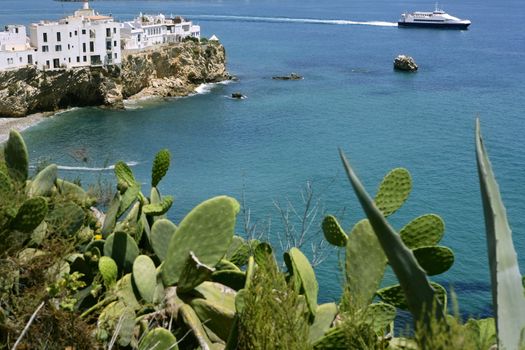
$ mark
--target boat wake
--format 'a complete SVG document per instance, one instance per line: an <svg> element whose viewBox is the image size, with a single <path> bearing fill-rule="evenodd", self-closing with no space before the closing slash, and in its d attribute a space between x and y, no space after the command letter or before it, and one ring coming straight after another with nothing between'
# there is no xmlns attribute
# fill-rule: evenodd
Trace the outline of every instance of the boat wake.
<svg viewBox="0 0 525 350"><path fill-rule="evenodd" d="M388 27L397 27L397 22L373 21L353 21L347 20L325 19L311 19L280 17L270 17L248 16L213 15L186 15L194 19L201 19L213 21L236 21L241 22L286 23L320 24L331 25L362 25Z"/></svg>
<svg viewBox="0 0 525 350"><path fill-rule="evenodd" d="M73 171L91 171L96 172L112 170L115 168L115 165L111 165L106 167L79 167L71 166L59 165L56 167L60 170ZM131 161L126 163L129 167L135 166L139 163L138 162Z"/></svg>

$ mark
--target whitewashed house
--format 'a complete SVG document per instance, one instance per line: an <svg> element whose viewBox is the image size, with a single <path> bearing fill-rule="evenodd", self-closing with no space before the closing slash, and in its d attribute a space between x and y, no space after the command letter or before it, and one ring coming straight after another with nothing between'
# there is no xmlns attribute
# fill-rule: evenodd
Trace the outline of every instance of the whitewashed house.
<svg viewBox="0 0 525 350"><path fill-rule="evenodd" d="M35 55L35 49L30 47L26 31L26 27L22 25L9 25L5 27L5 31L0 32L0 70L16 69L27 66L29 64L33 64Z"/></svg>
<svg viewBox="0 0 525 350"><path fill-rule="evenodd" d="M88 1L84 0L84 5L82 9L78 10L71 16L55 21L41 21L30 25L29 30L30 45L36 49L36 56L33 60L39 69L56 69L86 66L95 66L121 64L120 23L114 21L112 17L99 14L89 7Z"/></svg>
<svg viewBox="0 0 525 350"><path fill-rule="evenodd" d="M187 21L181 17L167 18L162 14L154 16L141 14L132 21L122 23L121 31L121 35L123 42L123 49L128 50L140 50L150 48L160 44L181 42L185 37L192 37L200 39L200 26L194 25L191 21Z"/></svg>

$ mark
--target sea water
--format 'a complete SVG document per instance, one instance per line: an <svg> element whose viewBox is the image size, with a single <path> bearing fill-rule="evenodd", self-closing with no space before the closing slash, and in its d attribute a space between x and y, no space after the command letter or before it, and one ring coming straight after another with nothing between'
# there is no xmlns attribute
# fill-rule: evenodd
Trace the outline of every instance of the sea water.
<svg viewBox="0 0 525 350"><path fill-rule="evenodd" d="M284 206L288 200L301 209L301 191L309 181L322 207L319 213L337 213L348 231L364 215L345 176L337 151L341 146L369 191L373 193L385 172L395 167L408 167L413 177L413 192L404 207L389 220L398 229L417 216L431 212L443 216L447 229L442 244L453 248L457 258L451 270L433 279L456 291L462 313L485 317L492 313L484 226L474 152L474 120L479 116L485 141L502 191L522 269L525 265L525 150L524 144L525 38L523 31L525 4L519 0L442 2L445 11L473 22L468 31L396 28L395 22L403 11L433 10L433 2L370 0L287 0L167 1L92 1L91 6L120 20L129 20L140 12L183 15L201 25L203 36L217 35L226 47L229 71L239 78L238 82L203 87L192 97L131 103L125 111L85 107L61 114L24 132L32 163L44 160L61 165L60 176L81 179L84 184L112 177L110 166L120 159L129 163L148 194L152 158L159 149L168 148L173 155L172 168L159 187L162 193L176 196L169 218L177 222L196 204L215 195L228 194L241 200L268 239L276 243L283 229L274 203ZM36 0L2 0L0 24L27 23L44 18L56 19L75 10L81 4ZM328 250L328 258L316 268L322 302L339 300L342 275L338 267L336 250ZM421 69L410 75L393 71L392 61L397 54L412 55ZM270 77L295 72L305 77L300 81L275 81ZM228 98L236 90L248 97L241 101ZM78 159L79 153L87 157L87 162ZM316 225L312 229L321 237ZM389 273L388 283L395 280Z"/></svg>

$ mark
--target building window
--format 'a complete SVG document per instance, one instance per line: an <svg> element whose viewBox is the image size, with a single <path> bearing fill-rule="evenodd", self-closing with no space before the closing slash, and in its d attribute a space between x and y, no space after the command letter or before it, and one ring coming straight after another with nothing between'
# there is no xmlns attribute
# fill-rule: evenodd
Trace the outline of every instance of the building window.
<svg viewBox="0 0 525 350"><path fill-rule="evenodd" d="M7 58L7 63L9 64L13 64L13 58Z"/></svg>
<svg viewBox="0 0 525 350"><path fill-rule="evenodd" d="M68 45L68 50L72 49L71 48L71 45L69 43Z"/></svg>
<svg viewBox="0 0 525 350"><path fill-rule="evenodd" d="M46 67L49 68L50 68L50 61L48 60L46 60Z"/></svg>
<svg viewBox="0 0 525 350"><path fill-rule="evenodd" d="M78 34L77 30L75 30L74 33L75 36L79 35Z"/></svg>
<svg viewBox="0 0 525 350"><path fill-rule="evenodd" d="M118 46L117 45L117 41L114 41L113 44L114 47Z"/></svg>
<svg viewBox="0 0 525 350"><path fill-rule="evenodd" d="M60 42L61 40L61 33L59 32L56 33L57 38L57 42Z"/></svg>
<svg viewBox="0 0 525 350"><path fill-rule="evenodd" d="M80 62L80 56L77 56L76 58L76 62Z"/></svg>
<svg viewBox="0 0 525 350"><path fill-rule="evenodd" d="M55 51L58 52L62 51L62 49L61 45L56 45L55 47Z"/></svg>
<svg viewBox="0 0 525 350"><path fill-rule="evenodd" d="M49 51L49 47L47 45L43 45L45 46L42 46L42 52L48 52Z"/></svg>
<svg viewBox="0 0 525 350"><path fill-rule="evenodd" d="M72 35L72 32L69 32L69 36L71 39Z"/></svg>
<svg viewBox="0 0 525 350"><path fill-rule="evenodd" d="M117 29L115 26L113 29L113 33L116 34L117 33Z"/></svg>
<svg viewBox="0 0 525 350"><path fill-rule="evenodd" d="M106 28L106 37L111 37L111 28Z"/></svg>
<svg viewBox="0 0 525 350"><path fill-rule="evenodd" d="M83 56L83 62L87 62L87 56Z"/></svg>
<svg viewBox="0 0 525 350"><path fill-rule="evenodd" d="M68 61L70 64L71 62L71 58L69 56Z"/></svg>
<svg viewBox="0 0 525 350"><path fill-rule="evenodd" d="M47 42L47 33L43 33L43 42Z"/></svg>
<svg viewBox="0 0 525 350"><path fill-rule="evenodd" d="M22 63L22 57L19 57L19 62Z"/></svg>
<svg viewBox="0 0 525 350"><path fill-rule="evenodd" d="M94 43L92 40L90 43L90 52L94 52L95 51L94 48Z"/></svg>
<svg viewBox="0 0 525 350"><path fill-rule="evenodd" d="M112 45L111 47L111 41L107 41L106 44L106 50L111 50Z"/></svg>
<svg viewBox="0 0 525 350"><path fill-rule="evenodd" d="M27 60L28 58L28 64L32 64L33 63L33 59L32 55L28 55Z"/></svg>
<svg viewBox="0 0 525 350"><path fill-rule="evenodd" d="M54 58L56 59L53 59L53 67L56 68L60 68L60 62L58 58Z"/></svg>
<svg viewBox="0 0 525 350"><path fill-rule="evenodd" d="M84 43L82 44L83 50L84 54L85 53L87 49L86 48L86 43Z"/></svg>
<svg viewBox="0 0 525 350"><path fill-rule="evenodd" d="M84 28L82 31L83 36L84 35L86 34L86 30Z"/></svg>
<svg viewBox="0 0 525 350"><path fill-rule="evenodd" d="M114 53L114 58L117 59L118 57L117 53Z"/></svg>

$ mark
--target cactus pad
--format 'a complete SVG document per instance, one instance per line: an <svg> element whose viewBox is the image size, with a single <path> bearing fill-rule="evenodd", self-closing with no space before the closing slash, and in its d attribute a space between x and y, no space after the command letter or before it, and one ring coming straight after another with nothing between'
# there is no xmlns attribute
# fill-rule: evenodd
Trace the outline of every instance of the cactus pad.
<svg viewBox="0 0 525 350"><path fill-rule="evenodd" d="M437 245L443 236L445 227L442 219L438 215L432 214L425 214L413 220L400 230L400 235L407 248L414 249L419 247Z"/></svg>
<svg viewBox="0 0 525 350"><path fill-rule="evenodd" d="M325 217L322 223L322 229L326 240L331 244L337 246L342 247L346 246L347 240L348 242L348 237L344 231L339 224L337 220L334 216L330 215Z"/></svg>
<svg viewBox="0 0 525 350"><path fill-rule="evenodd" d="M0 172L0 195L4 200L8 194L10 194L13 190L13 185L12 180L9 178L10 177L1 171Z"/></svg>
<svg viewBox="0 0 525 350"><path fill-rule="evenodd" d="M76 204L72 202L64 202L56 205L54 209L50 212L46 220L50 224L52 225L55 231L62 233L65 237L72 236L79 231L82 226L84 222L85 216L85 211Z"/></svg>
<svg viewBox="0 0 525 350"><path fill-rule="evenodd" d="M400 285L398 284L383 288L377 291L377 294L382 301L386 303L396 307L404 310L408 310L408 305L403 291ZM433 288L440 303L443 307L443 310L446 310L447 306L447 297L446 290L440 285L431 281L430 283Z"/></svg>
<svg viewBox="0 0 525 350"><path fill-rule="evenodd" d="M160 203L144 205L143 210L143 211L146 215L155 216L159 216L165 214L171 207L173 203L173 197L171 196L167 196L163 197Z"/></svg>
<svg viewBox="0 0 525 350"><path fill-rule="evenodd" d="M374 201L378 208L383 214L386 217L392 214L402 206L410 194L412 186L412 182L410 174L405 168L395 168L388 173L383 179L380 185Z"/></svg>
<svg viewBox="0 0 525 350"><path fill-rule="evenodd" d="M235 199L225 196L220 196L208 200L195 207L182 221L172 237L169 244L167 257L164 261L162 269L162 275L163 281L166 286L172 285L178 282L186 259L192 250L202 263L208 266L215 266L225 254L231 242L234 232L236 217L239 210L239 204Z"/></svg>
<svg viewBox="0 0 525 350"><path fill-rule="evenodd" d="M177 292L184 293L191 291L195 287L199 285L203 282L210 279L214 269L204 264L202 264L192 251L190 251L179 279L177 287Z"/></svg>
<svg viewBox="0 0 525 350"><path fill-rule="evenodd" d="M153 261L148 256L144 255L140 255L133 261L133 271L132 276L139 293L143 300L147 303L153 303L155 293L155 289L157 285L157 274L155 265Z"/></svg>
<svg viewBox="0 0 525 350"><path fill-rule="evenodd" d="M118 272L118 268L116 263L112 258L105 256L101 256L98 262L98 267L104 281L104 285L108 288L115 284L117 279Z"/></svg>
<svg viewBox="0 0 525 350"><path fill-rule="evenodd" d="M372 324L375 331L380 332L384 331L394 320L396 316L396 308L390 304L382 303L373 303L366 308L365 313L365 318L369 324Z"/></svg>
<svg viewBox="0 0 525 350"><path fill-rule="evenodd" d="M220 283L237 291L245 287L246 279L246 275L243 271L227 270L221 271L215 271L211 276L212 281Z"/></svg>
<svg viewBox="0 0 525 350"><path fill-rule="evenodd" d="M166 219L161 219L156 221L155 221L151 228L150 237L150 242L154 252L161 261L165 260L168 250L169 243L177 228L172 222Z"/></svg>
<svg viewBox="0 0 525 350"><path fill-rule="evenodd" d="M73 183L60 179L56 179L56 185L58 190L61 195L74 201L78 204L83 204L88 198L87 193L79 186Z"/></svg>
<svg viewBox="0 0 525 350"><path fill-rule="evenodd" d="M58 169L55 164L50 164L36 175L31 184L29 188L29 196L42 196L49 195L51 192L57 179Z"/></svg>
<svg viewBox="0 0 525 350"><path fill-rule="evenodd" d="M223 340L227 340L232 326L235 314L235 310L227 307L219 303L213 303L204 299L196 298L190 302L190 304L201 321L202 322L206 321L206 326L209 328Z"/></svg>
<svg viewBox="0 0 525 350"><path fill-rule="evenodd" d="M9 175L14 180L20 183L25 183L28 177L29 161L28 152L24 141L20 133L14 130L10 130L9 138L5 146L4 152L4 156Z"/></svg>
<svg viewBox="0 0 525 350"><path fill-rule="evenodd" d="M104 255L112 258L117 264L120 273L129 272L132 270L133 263L139 254L139 249L135 241L131 236L124 232L115 232L106 239L104 246Z"/></svg>
<svg viewBox="0 0 525 350"><path fill-rule="evenodd" d="M115 227L118 216L119 209L121 204L121 196L119 192L116 192L115 195L111 201L108 209L106 213L104 221L101 232L105 239L108 235L112 232Z"/></svg>
<svg viewBox="0 0 525 350"><path fill-rule="evenodd" d="M123 183L127 184L128 187L131 187L137 185L137 182L130 167L125 163L121 161L120 161L116 163L114 168L114 172L119 182L123 182Z"/></svg>
<svg viewBox="0 0 525 350"><path fill-rule="evenodd" d="M177 340L175 336L171 332L166 329L161 327L157 327L149 332L147 334L141 341L138 346L138 350L149 350L153 349L158 350L178 350Z"/></svg>
<svg viewBox="0 0 525 350"><path fill-rule="evenodd" d="M221 260L215 267L215 268L217 271L226 270L237 271L241 271L238 266L229 261L225 259L221 259Z"/></svg>
<svg viewBox="0 0 525 350"><path fill-rule="evenodd" d="M431 246L427 247L423 247L417 248L413 250L414 255L420 266L426 271L427 275L431 276L435 275L440 274L448 270L453 265L454 261L454 256L453 252L450 248L442 246Z"/></svg>
<svg viewBox="0 0 525 350"><path fill-rule="evenodd" d="M46 216L48 209L46 200L42 197L35 197L29 199L25 201L19 209L16 217L12 220L11 225L13 229L24 232L30 232L40 225Z"/></svg>
<svg viewBox="0 0 525 350"><path fill-rule="evenodd" d="M354 227L350 233L346 249L346 261L345 265L347 286L350 295L354 304L361 308L371 303L378 288L383 278L387 262L385 254L368 220L365 219L358 222Z"/></svg>
<svg viewBox="0 0 525 350"><path fill-rule="evenodd" d="M200 346L201 349L211 349L211 342L207 336L201 322L192 307L184 303L179 309L179 313L181 317L184 322L192 332L192 336L193 335Z"/></svg>
<svg viewBox="0 0 525 350"><path fill-rule="evenodd" d="M235 309L235 300L237 292L234 290L222 284L208 281L205 281L195 288L194 290L205 299L212 303L221 304L225 307L229 309Z"/></svg>
<svg viewBox="0 0 525 350"><path fill-rule="evenodd" d="M298 275L301 281L309 311L312 316L315 317L317 309L318 284L315 275L314 271L308 260L304 254L298 249L294 247L289 250L289 255L293 265L293 269L294 273Z"/></svg>
<svg viewBox="0 0 525 350"><path fill-rule="evenodd" d="M131 274L126 274L118 281L115 288L118 299L126 305L134 310L138 310L141 307L138 301L140 297L136 288L133 283L132 276Z"/></svg>
<svg viewBox="0 0 525 350"><path fill-rule="evenodd" d="M239 267L245 266L252 251L250 242L248 242L239 236L234 236L231 244L225 256L225 258L234 264Z"/></svg>
<svg viewBox="0 0 525 350"><path fill-rule="evenodd" d="M156 187L161 180L166 174L169 168L171 155L168 149L161 149L156 155L153 162L152 169L152 175L151 186Z"/></svg>
<svg viewBox="0 0 525 350"><path fill-rule="evenodd" d="M313 323L309 329L309 342L312 343L321 338L328 330L331 326L334 320L337 315L338 311L337 305L334 303L324 303L326 304L319 305L317 309L316 316Z"/></svg>

